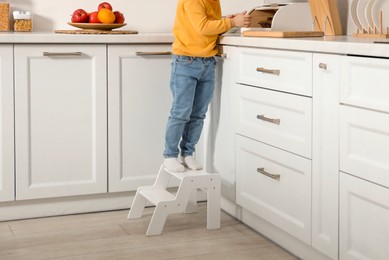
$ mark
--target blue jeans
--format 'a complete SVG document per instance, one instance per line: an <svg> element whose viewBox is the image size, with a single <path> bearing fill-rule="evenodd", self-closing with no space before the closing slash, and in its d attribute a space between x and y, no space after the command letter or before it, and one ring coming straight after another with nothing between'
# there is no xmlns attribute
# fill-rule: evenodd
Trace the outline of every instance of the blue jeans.
<svg viewBox="0 0 389 260"><path fill-rule="evenodd" d="M166 158L178 157L179 151L178 147L180 148L182 156L191 156L195 150L195 146L200 138L206 113L210 102L213 96L215 80L215 71L216 61L214 57L205 58L173 55L172 62L172 70L170 86L173 97L173 102L166 128L165 141L165 150L163 156Z"/></svg>

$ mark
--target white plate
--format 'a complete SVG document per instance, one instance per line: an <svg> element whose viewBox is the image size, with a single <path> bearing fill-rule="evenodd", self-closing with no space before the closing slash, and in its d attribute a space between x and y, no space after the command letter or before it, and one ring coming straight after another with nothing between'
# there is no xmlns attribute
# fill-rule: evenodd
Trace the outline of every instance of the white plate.
<svg viewBox="0 0 389 260"><path fill-rule="evenodd" d="M376 0L369 0L366 6L365 11L365 16L369 26L372 31L374 31L374 27L375 27L372 15L372 10L373 4L374 4Z"/></svg>
<svg viewBox="0 0 389 260"><path fill-rule="evenodd" d="M369 0L359 0L357 6L357 16L359 21L363 28L364 29L367 31L369 30L369 24L366 18L365 12L366 8L367 5Z"/></svg>
<svg viewBox="0 0 389 260"><path fill-rule="evenodd" d="M357 29L361 30L363 29L362 26L359 21L357 15L357 5L359 1L360 0L352 0L350 10L350 15L352 19L352 21Z"/></svg>
<svg viewBox="0 0 389 260"><path fill-rule="evenodd" d="M382 24L383 32L380 33L386 33L389 26L389 0L376 0L373 5L372 10L372 15L373 21L379 32L380 28L380 11L382 11L383 15L382 20Z"/></svg>

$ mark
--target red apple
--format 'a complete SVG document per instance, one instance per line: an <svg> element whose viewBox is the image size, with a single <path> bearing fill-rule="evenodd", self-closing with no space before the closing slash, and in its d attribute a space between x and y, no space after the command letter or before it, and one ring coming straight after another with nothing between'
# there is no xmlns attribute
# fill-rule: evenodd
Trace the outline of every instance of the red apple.
<svg viewBox="0 0 389 260"><path fill-rule="evenodd" d="M98 11L94 11L93 13L92 11L89 15L89 23L101 23L99 19L98 18Z"/></svg>
<svg viewBox="0 0 389 260"><path fill-rule="evenodd" d="M103 2L99 4L98 7L98 11L99 11L104 8L108 9L112 11L113 10L111 4L107 2Z"/></svg>
<svg viewBox="0 0 389 260"><path fill-rule="evenodd" d="M87 23L89 18L89 17L88 13L84 10L82 9L78 9L73 12L73 14L71 20L74 23Z"/></svg>
<svg viewBox="0 0 389 260"><path fill-rule="evenodd" d="M125 19L124 15L120 11L116 11L114 12L115 18L114 24L115 23L120 24L124 23Z"/></svg>

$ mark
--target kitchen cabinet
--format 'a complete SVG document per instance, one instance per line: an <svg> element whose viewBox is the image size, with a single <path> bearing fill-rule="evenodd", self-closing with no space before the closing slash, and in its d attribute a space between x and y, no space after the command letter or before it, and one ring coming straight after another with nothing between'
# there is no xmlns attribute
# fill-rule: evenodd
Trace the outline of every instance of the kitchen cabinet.
<svg viewBox="0 0 389 260"><path fill-rule="evenodd" d="M340 177L339 228L339 249L340 259L386 259L389 254L387 239L389 235L389 166L388 162L389 146L389 115L387 77L389 66L389 59L366 57L343 56L341 60L340 73L340 128L339 157Z"/></svg>
<svg viewBox="0 0 389 260"><path fill-rule="evenodd" d="M202 135L204 142L204 153L198 152L196 154L197 156L202 155L206 171L212 173L218 173L221 177L221 192L224 197L231 201L235 202L236 192L235 185L236 181L235 174L236 169L235 162L235 134L233 118L232 116L234 112L233 104L234 90L234 70L235 54L236 48L229 46L221 46L219 51L223 57L217 57L216 79L214 96L209 108L208 113L206 118Z"/></svg>
<svg viewBox="0 0 389 260"><path fill-rule="evenodd" d="M339 173L339 79L340 55L318 54L313 54L313 103L312 160L312 246L332 259L338 259L338 223Z"/></svg>
<svg viewBox="0 0 389 260"><path fill-rule="evenodd" d="M311 188L312 106L312 72L312 54L287 51L280 51L245 48L240 48L235 66L237 73L237 83L235 84L234 119L236 134L236 198L237 204L293 236L308 244L311 240ZM308 72L302 73L306 67Z"/></svg>
<svg viewBox="0 0 389 260"><path fill-rule="evenodd" d="M373 260L382 259L387 259L389 254L388 240L389 232L389 189L353 176L341 172L340 177L340 230L339 235L340 249L339 251L340 259L369 259Z"/></svg>
<svg viewBox="0 0 389 260"><path fill-rule="evenodd" d="M237 203L272 224L305 242L310 244L311 218L311 161L305 158L297 156L293 154L253 140L237 134L236 138L237 190Z"/></svg>
<svg viewBox="0 0 389 260"><path fill-rule="evenodd" d="M10 201L14 200L14 187L15 183L14 178L14 123L13 84L13 45L0 45L0 202Z"/></svg>
<svg viewBox="0 0 389 260"><path fill-rule="evenodd" d="M139 186L150 185L154 182L163 159L165 129L171 105L172 99L170 90L171 58L170 52L171 44L155 44L151 45L108 45L108 103L109 119L108 124L109 142L109 192L136 190Z"/></svg>
<svg viewBox="0 0 389 260"><path fill-rule="evenodd" d="M106 46L101 44L94 45L68 44L17 44L14 48L15 72L15 127L16 171L16 199L19 200L93 194L107 192L107 88L106 65Z"/></svg>

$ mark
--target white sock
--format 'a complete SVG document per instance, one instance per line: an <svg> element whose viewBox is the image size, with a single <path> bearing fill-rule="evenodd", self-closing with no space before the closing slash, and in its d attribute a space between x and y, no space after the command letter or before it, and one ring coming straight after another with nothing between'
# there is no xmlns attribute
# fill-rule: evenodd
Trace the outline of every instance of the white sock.
<svg viewBox="0 0 389 260"><path fill-rule="evenodd" d="M175 172L183 172L185 171L185 167L175 158L174 157L172 158L165 158L164 161L164 165L168 171Z"/></svg>
<svg viewBox="0 0 389 260"><path fill-rule="evenodd" d="M186 156L188 157L184 157L184 161L187 167L193 170L201 170L203 167L200 163L195 160L193 156Z"/></svg>
<svg viewBox="0 0 389 260"><path fill-rule="evenodd" d="M183 156L179 154L177 159L179 162L185 166L184 156L183 158Z"/></svg>

